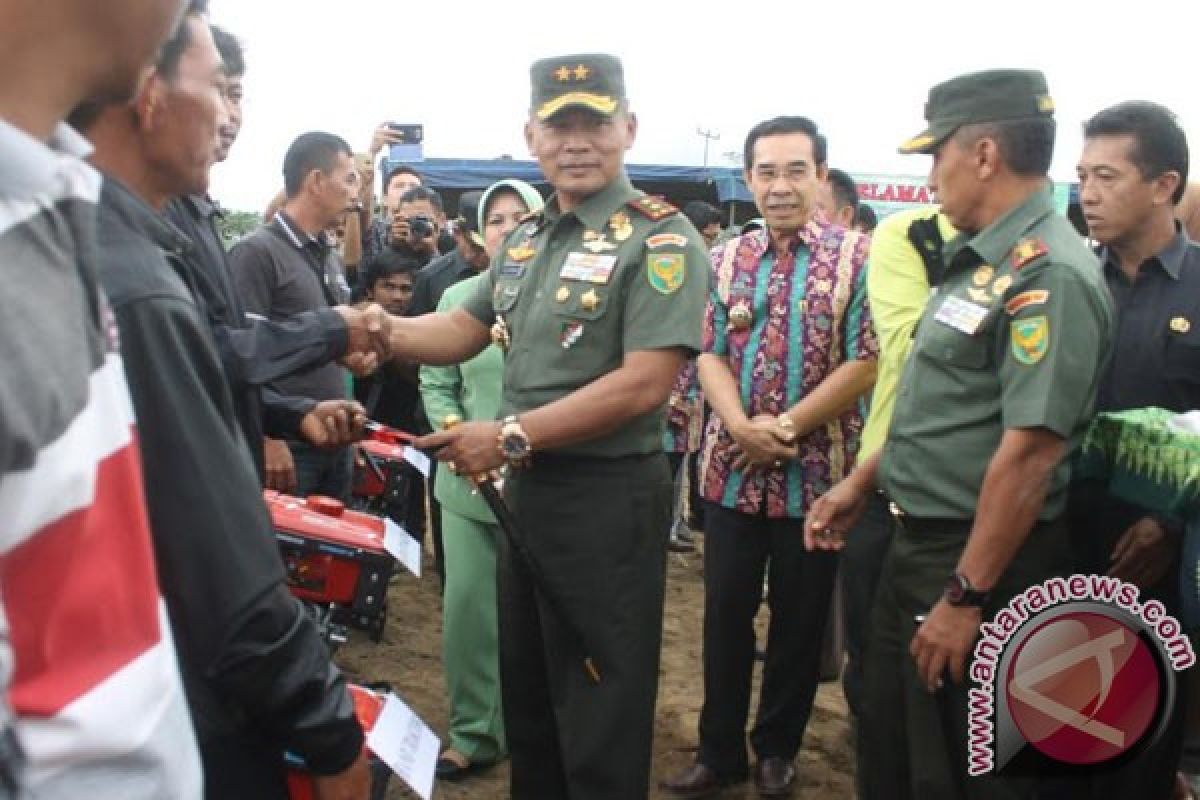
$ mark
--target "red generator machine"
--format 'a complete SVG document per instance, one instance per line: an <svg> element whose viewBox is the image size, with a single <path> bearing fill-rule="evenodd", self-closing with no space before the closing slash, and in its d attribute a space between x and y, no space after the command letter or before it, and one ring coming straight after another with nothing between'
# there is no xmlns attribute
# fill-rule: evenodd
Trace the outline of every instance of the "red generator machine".
<svg viewBox="0 0 1200 800"><path fill-rule="evenodd" d="M385 700L385 696L367 687L350 684L349 688L354 704L356 714L364 731L370 733L382 711ZM314 800L315 794L312 775L305 769L303 761L291 754L286 754L285 759L288 768L287 785L290 800ZM390 769L372 753L368 752L372 782L370 800L384 800L391 773Z"/></svg>
<svg viewBox="0 0 1200 800"><path fill-rule="evenodd" d="M386 592L396 562L384 547L385 522L379 517L346 509L342 503L332 498L313 496L303 499L266 489L264 496L270 512L286 569L290 591L309 606L332 650L346 641L348 626L365 630L375 642L381 640L386 618Z"/></svg>
<svg viewBox="0 0 1200 800"><path fill-rule="evenodd" d="M367 425L368 437L356 444L361 458L356 466L352 487L353 505L356 509L388 517L412 532L421 521L424 511L424 487L422 474L405 458L406 448L413 438L410 434L370 421Z"/></svg>

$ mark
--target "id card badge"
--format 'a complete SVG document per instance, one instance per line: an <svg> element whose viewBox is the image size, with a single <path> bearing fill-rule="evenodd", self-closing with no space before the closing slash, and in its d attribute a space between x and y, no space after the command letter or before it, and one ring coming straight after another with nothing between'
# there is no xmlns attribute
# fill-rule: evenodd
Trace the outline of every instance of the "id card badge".
<svg viewBox="0 0 1200 800"><path fill-rule="evenodd" d="M968 335L974 335L979 329L990 310L989 308L953 295L946 297L935 314L936 321Z"/></svg>

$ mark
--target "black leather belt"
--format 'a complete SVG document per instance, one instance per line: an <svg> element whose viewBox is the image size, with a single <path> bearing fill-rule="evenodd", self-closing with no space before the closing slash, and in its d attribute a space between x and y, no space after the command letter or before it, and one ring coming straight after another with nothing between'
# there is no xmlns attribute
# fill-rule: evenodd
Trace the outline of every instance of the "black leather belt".
<svg viewBox="0 0 1200 800"><path fill-rule="evenodd" d="M879 492L885 502L890 514L899 526L905 530L911 532L958 534L965 534L969 533L973 524L973 519L917 517L908 513L884 493Z"/></svg>

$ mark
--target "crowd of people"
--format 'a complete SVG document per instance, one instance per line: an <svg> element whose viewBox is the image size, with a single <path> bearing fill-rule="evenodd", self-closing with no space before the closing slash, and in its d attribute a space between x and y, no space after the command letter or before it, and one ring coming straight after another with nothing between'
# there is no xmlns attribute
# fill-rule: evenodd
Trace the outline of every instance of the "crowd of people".
<svg viewBox="0 0 1200 800"><path fill-rule="evenodd" d="M925 128L899 150L929 156L937 205L877 219L846 171L829 167L829 141L809 117L781 116L754 125L744 141L745 177L761 218L727 231L721 209L696 201L682 210L631 185L623 163L638 134L619 59L596 53L535 61L524 136L553 194L511 178L460 196L453 216L416 167L379 159L401 133L385 122L360 154L332 132L301 133L282 156L282 187L257 230L227 249L208 179L239 138L246 59L238 38L209 21L204 0L11 0L0 5L0 255L10 267L0 288L0 598L0 797L287 798L284 752L304 761L319 800L366 800L372 788L363 734L346 684L308 611L289 591L262 489L349 500L357 442L369 418L412 433L439 464L427 483L413 479L393 511L410 535L431 538L443 584L443 659L450 715L437 776L456 781L508 759L514 799L632 800L648 796L668 551L704 550L702 696L695 759L661 783L669 797L707 797L752 777L760 797L788 796L815 696L835 592L840 592L859 796L866 798L1185 797L1192 750L1187 677L1176 685L1159 735L1126 757L1085 770L1030 769L967 777L968 664L981 624L1027 586L1074 572L1118 576L1177 614L1184 519L1144 508L1072 473L1073 456L1095 413L1139 408L1200 409L1200 250L1183 226L1200 216L1200 192L1188 188L1188 141L1171 111L1143 100L1100 110L1086 122L1078 169L1084 232L1055 210L1048 176L1056 135L1055 104L1041 72L1007 69L960 75L930 89ZM487 503L478 486L503 474L502 505ZM755 718L747 733L756 659L763 661ZM753 622L765 599L771 618L761 646Z"/></svg>

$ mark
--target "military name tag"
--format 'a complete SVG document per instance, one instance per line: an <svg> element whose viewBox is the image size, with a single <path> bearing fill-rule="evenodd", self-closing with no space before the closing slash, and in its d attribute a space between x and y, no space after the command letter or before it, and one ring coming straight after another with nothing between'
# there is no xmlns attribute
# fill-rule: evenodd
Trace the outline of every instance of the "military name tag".
<svg viewBox="0 0 1200 800"><path fill-rule="evenodd" d="M596 284L607 284L618 262L618 257L614 255L593 254L576 252L571 252L567 257L560 271L560 277L566 279L584 281Z"/></svg>
<svg viewBox="0 0 1200 800"><path fill-rule="evenodd" d="M521 264L509 262L502 265L499 269L499 277L506 278L518 279L522 277L525 271L525 266Z"/></svg>
<svg viewBox="0 0 1200 800"><path fill-rule="evenodd" d="M957 330L973 336L977 331L989 312L989 308L952 295L947 297L941 305L935 315L935 320Z"/></svg>

